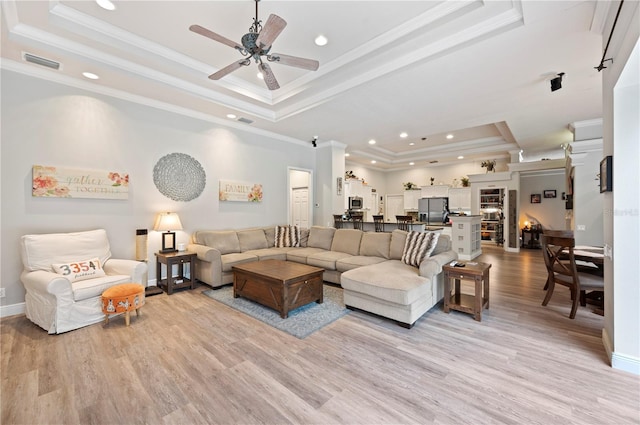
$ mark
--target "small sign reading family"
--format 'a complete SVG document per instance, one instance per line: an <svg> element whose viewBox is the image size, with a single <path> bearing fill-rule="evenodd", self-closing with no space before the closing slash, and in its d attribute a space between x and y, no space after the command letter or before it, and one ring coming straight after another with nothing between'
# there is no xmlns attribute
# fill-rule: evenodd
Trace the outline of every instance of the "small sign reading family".
<svg viewBox="0 0 640 425"><path fill-rule="evenodd" d="M124 173L106 171L86 170L34 165L32 169L32 196L39 197L82 198L105 199L128 199L129 175Z"/></svg>
<svg viewBox="0 0 640 425"><path fill-rule="evenodd" d="M219 183L219 200L222 201L258 202L262 202L263 194L262 189L262 185L257 183L251 183L220 180Z"/></svg>

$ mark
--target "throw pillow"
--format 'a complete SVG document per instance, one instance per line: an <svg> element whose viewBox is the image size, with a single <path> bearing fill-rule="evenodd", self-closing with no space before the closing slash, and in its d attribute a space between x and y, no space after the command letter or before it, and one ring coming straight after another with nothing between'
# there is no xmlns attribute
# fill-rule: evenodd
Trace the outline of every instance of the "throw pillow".
<svg viewBox="0 0 640 425"><path fill-rule="evenodd" d="M299 226L276 226L275 231L275 247L300 247L300 230Z"/></svg>
<svg viewBox="0 0 640 425"><path fill-rule="evenodd" d="M100 260L97 257L92 259L83 261L60 264L53 264L52 266L55 272L67 278L70 282L74 282L84 280L105 276L106 275L102 267Z"/></svg>
<svg viewBox="0 0 640 425"><path fill-rule="evenodd" d="M437 243L439 237L439 233L429 232L410 231L407 235L401 261L406 264L417 267L419 267L423 259L431 254Z"/></svg>

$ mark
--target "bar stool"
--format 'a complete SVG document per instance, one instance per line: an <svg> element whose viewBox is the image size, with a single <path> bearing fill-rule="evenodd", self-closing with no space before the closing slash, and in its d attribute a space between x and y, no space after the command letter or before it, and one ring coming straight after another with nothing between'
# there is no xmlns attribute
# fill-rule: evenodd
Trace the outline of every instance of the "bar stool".
<svg viewBox="0 0 640 425"><path fill-rule="evenodd" d="M351 218L352 216L353 229L363 230L363 213L352 213Z"/></svg>
<svg viewBox="0 0 640 425"><path fill-rule="evenodd" d="M410 216L402 215L396 215L397 225L399 230L410 231L413 220L414 219Z"/></svg>
<svg viewBox="0 0 640 425"><path fill-rule="evenodd" d="M373 219L375 228L375 232L384 232L384 216L382 215L372 215Z"/></svg>
<svg viewBox="0 0 640 425"><path fill-rule="evenodd" d="M334 219L334 227L337 229L343 228L343 222L344 224L343 217L340 213L340 215L335 214L333 215Z"/></svg>

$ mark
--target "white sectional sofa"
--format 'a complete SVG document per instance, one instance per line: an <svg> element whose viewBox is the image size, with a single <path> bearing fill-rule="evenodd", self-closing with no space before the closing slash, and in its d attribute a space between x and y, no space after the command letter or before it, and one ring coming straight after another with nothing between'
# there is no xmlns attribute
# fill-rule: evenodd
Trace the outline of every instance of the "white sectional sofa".
<svg viewBox="0 0 640 425"><path fill-rule="evenodd" d="M440 235L434 250L418 267L407 265L401 260L408 232L396 230L390 233L363 232L359 230L314 226L310 229L301 229L300 247L275 247L275 227L271 227L218 231L198 231L193 234L189 250L197 253L196 278L213 287L219 287L233 282L232 266L242 263L268 259L275 259L298 262L324 268L324 281L342 285L344 291L344 301L349 308L362 310L395 320L400 324L410 328L416 320L443 298L443 285L442 266L458 258L451 248L451 242L448 236Z"/></svg>

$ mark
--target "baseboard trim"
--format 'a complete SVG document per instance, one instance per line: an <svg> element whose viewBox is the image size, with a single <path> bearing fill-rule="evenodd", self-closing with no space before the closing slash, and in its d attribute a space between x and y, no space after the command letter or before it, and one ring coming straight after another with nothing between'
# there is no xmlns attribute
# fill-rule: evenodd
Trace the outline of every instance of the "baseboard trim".
<svg viewBox="0 0 640 425"><path fill-rule="evenodd" d="M638 358L621 354L615 353L611 345L611 340L606 329L603 328L602 333L602 340L612 368L631 373L636 375L640 375L640 358Z"/></svg>
<svg viewBox="0 0 640 425"><path fill-rule="evenodd" d="M17 315L26 313L25 312L25 303L23 302L21 303L9 305L4 305L0 306L0 318L2 318Z"/></svg>

